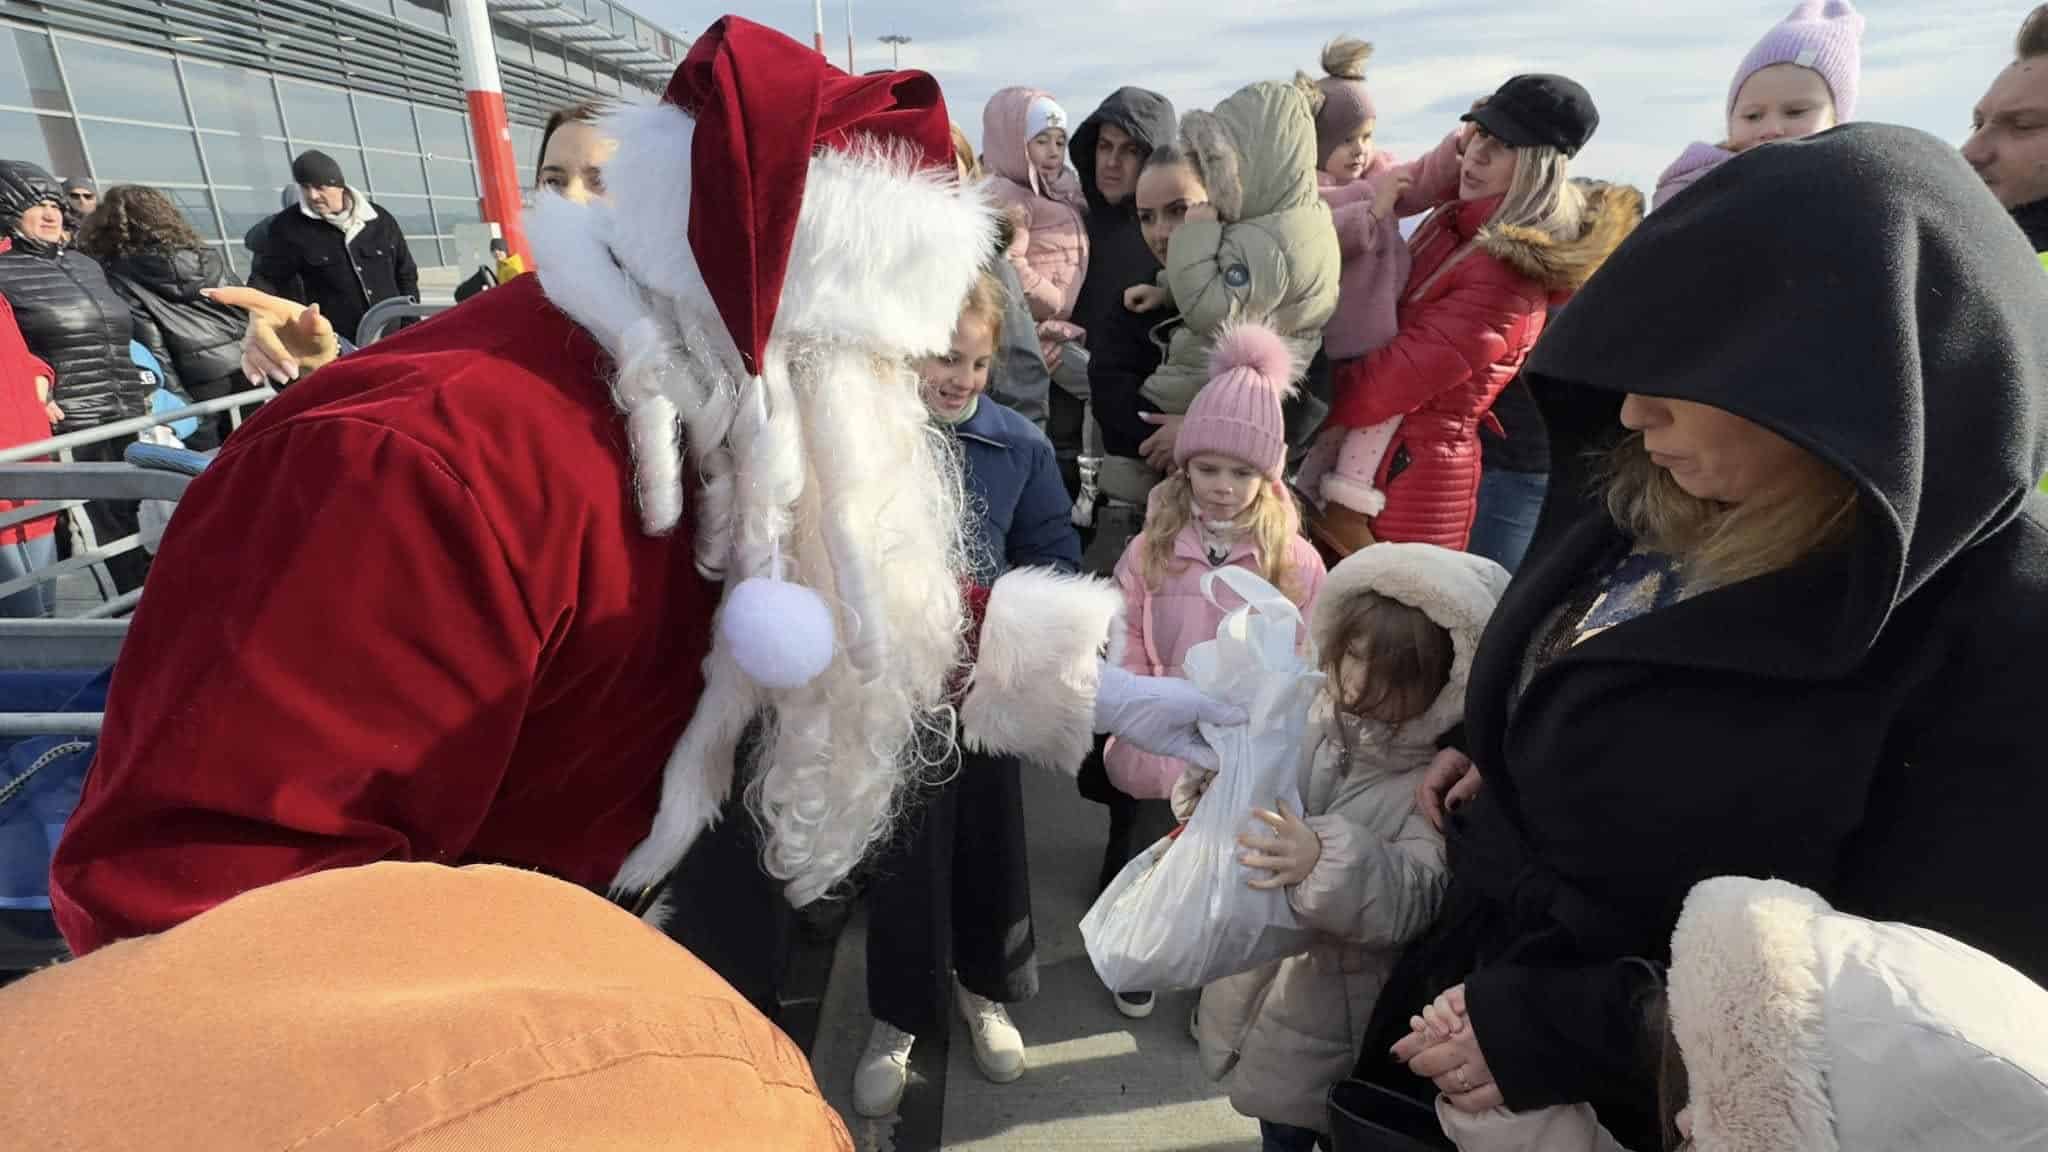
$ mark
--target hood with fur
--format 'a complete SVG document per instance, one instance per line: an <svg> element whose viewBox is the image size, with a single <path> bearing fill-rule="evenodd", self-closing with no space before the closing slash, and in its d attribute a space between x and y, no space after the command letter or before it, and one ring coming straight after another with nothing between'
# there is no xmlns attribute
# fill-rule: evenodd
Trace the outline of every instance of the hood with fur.
<svg viewBox="0 0 2048 1152"><path fill-rule="evenodd" d="M1480 248L1557 295L1568 295L1583 287L1645 217L1642 194L1632 186L1580 180L1587 202L1581 229L1576 238L1558 240L1532 228L1484 226L1476 236Z"/></svg>
<svg viewBox="0 0 2048 1152"><path fill-rule="evenodd" d="M1312 609L1311 630L1317 649L1327 655L1341 638L1335 634L1348 604L1360 594L1375 593L1421 610L1451 634L1455 656L1449 681L1427 711L1403 725L1405 737L1433 740L1454 727L1463 719L1465 690L1481 636L1510 578L1499 564L1479 556L1419 543L1380 543L1354 553L1330 571Z"/></svg>
<svg viewBox="0 0 2048 1152"><path fill-rule="evenodd" d="M1181 123L1181 144L1195 163L1219 215L1227 222L1251 219L1314 203L1319 199L1315 115L1322 96L1313 83L1299 84L1266 81L1250 85L1225 100L1212 112L1189 112Z"/></svg>
<svg viewBox="0 0 2048 1152"><path fill-rule="evenodd" d="M1689 894L1674 937L1668 987L1671 1025L1686 1066L1693 1146L1699 1152L1883 1152L1918 1148L1968 1152L2048 1147L2048 993L1993 957L1931 931L1836 913L1814 892L1780 881L1727 877L1704 881Z"/></svg>

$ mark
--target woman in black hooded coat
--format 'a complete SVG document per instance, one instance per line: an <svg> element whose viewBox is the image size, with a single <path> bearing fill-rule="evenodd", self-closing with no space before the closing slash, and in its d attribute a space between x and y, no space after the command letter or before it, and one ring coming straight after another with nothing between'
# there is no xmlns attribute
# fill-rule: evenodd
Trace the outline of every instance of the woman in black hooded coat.
<svg viewBox="0 0 2048 1152"><path fill-rule="evenodd" d="M1790 879L1855 915L1924 925L1983 949L2038 981L2048 982L2048 915L2043 915L2048 789L2035 683L2048 642L2048 499L2032 492L2048 465L2048 285L2023 234L1949 146L1913 130L1864 123L1746 153L1641 227L1557 321L1528 363L1554 444L1550 496L1528 556L1487 630L1469 682L1465 739L1484 786L1447 821L1452 881L1438 925L1411 947L1380 999L1358 1074L1398 1095L1520 1110L1587 1101L1626 1147L1666 1147L1657 1109L1656 1047L1641 1004L1660 976L1684 894L1699 880L1727 874ZM1731 569L1728 537L1670 541L1642 531L1702 466L1669 436L1680 409L1769 434L1839 512L1802 521L1806 547ZM1410 1015L1459 984L1470 1027L1440 1040L1408 1034ZM1703 508L1708 526L1756 516L1725 504ZM1449 774L1432 770L1424 808ZM1712 560L1732 579L1701 579Z"/></svg>

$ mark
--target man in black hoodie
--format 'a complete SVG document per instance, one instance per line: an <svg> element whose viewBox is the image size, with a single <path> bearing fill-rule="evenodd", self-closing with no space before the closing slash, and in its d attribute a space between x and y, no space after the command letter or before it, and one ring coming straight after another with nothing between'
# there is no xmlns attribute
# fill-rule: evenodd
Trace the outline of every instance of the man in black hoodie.
<svg viewBox="0 0 2048 1152"><path fill-rule="evenodd" d="M1138 386L1157 368L1162 354L1149 335L1158 318L1137 315L1124 308L1123 296L1128 287L1152 281L1159 269L1138 225L1134 197L1138 174L1154 149L1176 139L1178 118L1166 97L1138 87L1124 87L1115 92L1071 134L1070 153L1090 208L1085 221L1090 244L1089 267L1076 303L1072 319L1086 330L1089 355L1089 385L1108 452L1134 456L1138 445L1156 429L1136 420ZM1079 442L1085 399L1054 389L1050 427L1056 446ZM1061 455L1062 475L1071 494L1080 492L1077 464L1071 452Z"/></svg>
<svg viewBox="0 0 2048 1152"><path fill-rule="evenodd" d="M2016 43L2016 60L1996 79L1974 111L1972 133L1962 152L1998 198L2013 214L2048 265L2048 3L2035 8L2023 25Z"/></svg>

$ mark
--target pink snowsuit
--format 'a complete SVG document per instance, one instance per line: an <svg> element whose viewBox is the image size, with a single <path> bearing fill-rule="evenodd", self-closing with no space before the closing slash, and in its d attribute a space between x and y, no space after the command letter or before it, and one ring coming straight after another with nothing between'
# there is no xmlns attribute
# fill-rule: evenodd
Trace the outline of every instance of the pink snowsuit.
<svg viewBox="0 0 2048 1152"><path fill-rule="evenodd" d="M1057 181L1048 187L1030 161L1025 134L1030 103L1045 92L1027 87L1011 87L997 91L986 105L983 118L982 161L992 176L990 185L999 205L1022 207L1026 220L1016 229L1007 256L1015 268L1042 344L1081 340L1085 332L1070 321L1088 267L1089 245L1083 217L1086 203L1075 171L1064 168Z"/></svg>

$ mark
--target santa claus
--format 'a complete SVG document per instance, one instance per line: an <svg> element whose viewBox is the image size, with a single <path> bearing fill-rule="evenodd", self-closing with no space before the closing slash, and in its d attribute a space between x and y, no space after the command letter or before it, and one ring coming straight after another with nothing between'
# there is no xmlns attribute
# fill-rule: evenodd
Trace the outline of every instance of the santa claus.
<svg viewBox="0 0 2048 1152"><path fill-rule="evenodd" d="M908 358L943 349L994 230L991 206L952 177L948 119L935 81L915 72L853 79L777 32L728 16L698 39L660 104L617 113L606 203L545 202L530 221L539 271L321 370L257 414L191 487L163 544L114 677L98 761L54 863L52 893L60 926L76 952L167 927L249 889L318 870L382 860L511 862L635 898L666 876L727 799L741 730L758 718L763 734L748 802L766 830L764 864L800 905L830 890L888 827L906 781L942 762L956 730L970 744L1072 769L1099 729L1176 756L1205 757L1196 722L1232 719L1180 681L1132 678L1099 662L1119 600L1112 586L1025 569L982 589L966 584L960 467L921 402Z"/></svg>

